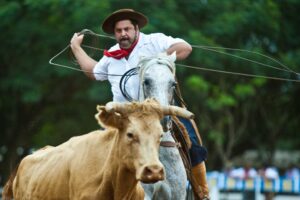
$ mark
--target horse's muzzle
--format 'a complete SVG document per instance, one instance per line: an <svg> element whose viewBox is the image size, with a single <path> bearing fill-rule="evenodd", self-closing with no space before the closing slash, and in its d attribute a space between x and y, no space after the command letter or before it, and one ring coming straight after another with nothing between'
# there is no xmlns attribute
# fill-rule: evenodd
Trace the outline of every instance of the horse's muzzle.
<svg viewBox="0 0 300 200"><path fill-rule="evenodd" d="M166 132L171 129L171 123L172 125L171 118L170 116L166 116L161 120L161 124L163 128L163 131Z"/></svg>

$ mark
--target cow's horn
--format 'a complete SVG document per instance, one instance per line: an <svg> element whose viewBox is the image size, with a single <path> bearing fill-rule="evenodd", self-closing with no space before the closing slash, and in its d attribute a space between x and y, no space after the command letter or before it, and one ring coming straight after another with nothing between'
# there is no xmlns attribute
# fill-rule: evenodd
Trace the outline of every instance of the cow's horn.
<svg viewBox="0 0 300 200"><path fill-rule="evenodd" d="M126 107L126 103L110 102L106 104L105 107L106 112L112 113L113 112L126 113L128 110L128 106L127 108L128 104Z"/></svg>
<svg viewBox="0 0 300 200"><path fill-rule="evenodd" d="M165 116L166 115L173 115L182 117L190 119L194 118L194 114L187 110L183 108L176 106L162 106L162 110Z"/></svg>

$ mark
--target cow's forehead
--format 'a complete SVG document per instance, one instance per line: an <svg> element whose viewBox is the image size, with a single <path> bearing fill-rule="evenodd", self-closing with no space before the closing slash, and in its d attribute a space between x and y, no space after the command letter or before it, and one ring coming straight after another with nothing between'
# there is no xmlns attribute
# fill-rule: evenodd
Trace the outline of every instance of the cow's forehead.
<svg viewBox="0 0 300 200"><path fill-rule="evenodd" d="M141 130L149 132L155 131L156 132L162 130L162 129L158 115L153 115L153 114L151 115L138 115L134 116L134 115L129 117L129 121L130 121L128 128L132 130Z"/></svg>

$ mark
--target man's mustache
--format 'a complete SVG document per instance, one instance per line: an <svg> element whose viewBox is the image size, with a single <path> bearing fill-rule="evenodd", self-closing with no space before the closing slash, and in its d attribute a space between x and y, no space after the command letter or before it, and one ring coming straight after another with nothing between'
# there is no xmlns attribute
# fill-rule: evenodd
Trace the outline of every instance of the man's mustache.
<svg viewBox="0 0 300 200"><path fill-rule="evenodd" d="M120 41L125 41L130 39L126 37L127 38L123 37L125 38L121 38Z"/></svg>

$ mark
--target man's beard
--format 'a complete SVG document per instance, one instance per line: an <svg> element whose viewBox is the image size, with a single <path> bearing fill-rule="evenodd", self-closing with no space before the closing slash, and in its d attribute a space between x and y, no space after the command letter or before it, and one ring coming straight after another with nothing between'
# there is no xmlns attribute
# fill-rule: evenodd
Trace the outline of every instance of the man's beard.
<svg viewBox="0 0 300 200"><path fill-rule="evenodd" d="M120 47L124 49L127 49L131 47L131 46L137 38L137 35L134 35L136 36L132 39L131 39L127 37L121 38L118 43L119 43Z"/></svg>

